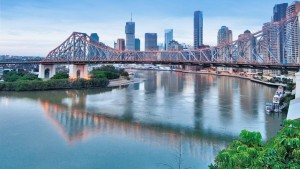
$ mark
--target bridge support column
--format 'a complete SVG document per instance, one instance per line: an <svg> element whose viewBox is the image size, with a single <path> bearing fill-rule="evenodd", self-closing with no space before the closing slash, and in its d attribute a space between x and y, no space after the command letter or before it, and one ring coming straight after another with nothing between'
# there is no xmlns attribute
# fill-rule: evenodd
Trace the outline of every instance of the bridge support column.
<svg viewBox="0 0 300 169"><path fill-rule="evenodd" d="M38 77L44 79L50 78L54 76L56 73L56 66L54 65L46 65L40 64L39 67L39 73Z"/></svg>
<svg viewBox="0 0 300 169"><path fill-rule="evenodd" d="M84 64L85 65L77 65L71 64L73 65L69 65L69 78L74 79L79 78L83 78L87 79L88 77L88 65Z"/></svg>
<svg viewBox="0 0 300 169"><path fill-rule="evenodd" d="M296 84L296 88L295 91L296 89L296 94L295 98L300 98L300 70L295 74Z"/></svg>

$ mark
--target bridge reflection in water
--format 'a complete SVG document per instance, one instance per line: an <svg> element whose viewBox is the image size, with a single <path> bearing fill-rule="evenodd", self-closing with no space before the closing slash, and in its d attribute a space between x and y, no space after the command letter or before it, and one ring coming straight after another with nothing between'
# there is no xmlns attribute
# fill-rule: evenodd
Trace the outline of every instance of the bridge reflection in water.
<svg viewBox="0 0 300 169"><path fill-rule="evenodd" d="M117 140L116 144L127 146L128 142L149 147L155 151L176 152L181 144L185 154L190 159L204 161L205 165L211 162L218 151L230 143L233 138L237 138L241 129L260 131L265 139L274 136L278 130L280 122L285 116L275 117L274 114L268 115L264 113L264 103L273 96L275 89L264 86L245 80L207 75L197 75L169 72L140 71L135 74L139 78L146 78L145 82L138 84L134 84L120 88L95 89L83 90L70 90L35 92L19 92L3 93L7 99L14 98L24 98L38 101L47 119L63 137L66 142L78 148L80 144L88 147L92 141L94 146L105 146L97 144L108 138ZM84 139L85 143L81 144Z"/></svg>
<svg viewBox="0 0 300 169"><path fill-rule="evenodd" d="M76 142L86 139L95 135L101 135L112 134L120 137L124 137L149 144L154 144L158 146L166 147L176 152L180 145L181 145L185 153L187 153L192 156L206 160L211 161L216 153L226 146L226 142L218 139L217 137L203 137L195 130L188 128L182 128L174 126L170 126L161 124L145 124L122 117L115 117L106 115L99 113L92 113L74 109L70 110L66 105L53 104L45 100L40 102L46 115L46 116L61 134L66 141L71 144L76 144ZM72 96L76 96L72 90ZM83 104L79 100L78 104Z"/></svg>

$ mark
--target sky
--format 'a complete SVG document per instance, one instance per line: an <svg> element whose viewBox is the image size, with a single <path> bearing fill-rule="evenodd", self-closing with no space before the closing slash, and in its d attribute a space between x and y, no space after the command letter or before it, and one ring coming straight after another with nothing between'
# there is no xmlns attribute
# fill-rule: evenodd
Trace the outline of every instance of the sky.
<svg viewBox="0 0 300 169"><path fill-rule="evenodd" d="M125 23L130 20L130 15L132 13L136 31L135 36L141 40L141 49L144 49L144 39L145 33L158 33L158 43L164 43L164 29L173 29L174 35L174 40L191 45L193 45L193 13L197 10L203 11L204 26L203 35L204 44L211 45L216 45L218 29L224 25L233 31L233 39L237 39L238 35L243 33L247 29L253 32L259 31L264 23L270 21L273 13L273 5L281 3L287 3L291 4L293 0L75 0L0 0L0 55L6 54L10 55L31 56L46 56L48 52L60 45L72 32L97 33L101 41L107 45L112 46L118 38L125 38Z"/></svg>

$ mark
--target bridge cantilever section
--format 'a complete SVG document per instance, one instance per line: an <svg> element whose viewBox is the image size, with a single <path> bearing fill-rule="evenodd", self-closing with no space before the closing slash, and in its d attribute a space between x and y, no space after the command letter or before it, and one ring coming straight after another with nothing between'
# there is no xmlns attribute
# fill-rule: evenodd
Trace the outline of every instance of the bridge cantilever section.
<svg viewBox="0 0 300 169"><path fill-rule="evenodd" d="M180 65L185 65L209 67L213 66L218 67L226 67L243 68L256 69L299 70L300 66L295 57L291 57L287 64L282 64L279 58L282 57L273 48L275 42L270 41L268 37L271 32L276 32L278 37L285 30L287 25L292 25L299 21L297 12L280 21L263 27L260 31L240 37L234 41L216 46L195 49L176 51L121 51L110 47L101 42L95 43L86 33L74 32L64 41L57 47L48 53L47 57L41 61L32 61L20 63L14 62L0 62L0 64L40 64L40 77L43 78L46 70L51 71L58 64L71 64L73 73L69 77L82 77L87 74L87 64L115 63L126 64L157 64ZM286 46L291 37L286 36L284 40ZM55 73L49 74L54 75Z"/></svg>

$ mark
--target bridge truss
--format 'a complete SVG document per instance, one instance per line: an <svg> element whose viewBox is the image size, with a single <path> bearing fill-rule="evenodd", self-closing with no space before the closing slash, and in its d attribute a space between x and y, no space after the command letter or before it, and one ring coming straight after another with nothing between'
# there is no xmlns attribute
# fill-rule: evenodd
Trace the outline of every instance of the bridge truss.
<svg viewBox="0 0 300 169"><path fill-rule="evenodd" d="M298 20L298 16L296 13L281 21L269 24L265 24L261 30L255 33L245 35L245 34L238 39L229 43L199 49L175 51L122 51L109 47L102 43L92 43L91 37L84 33L74 32L60 45L49 53L43 63L73 63L77 64L94 63L142 63L165 64L183 64L231 67L267 68L278 69L292 67L299 70L299 62L297 62L297 56L288 56L292 38L293 34L285 30L290 26L299 28Z"/></svg>

